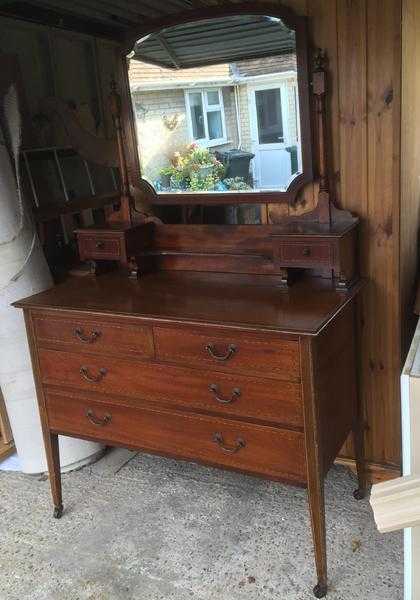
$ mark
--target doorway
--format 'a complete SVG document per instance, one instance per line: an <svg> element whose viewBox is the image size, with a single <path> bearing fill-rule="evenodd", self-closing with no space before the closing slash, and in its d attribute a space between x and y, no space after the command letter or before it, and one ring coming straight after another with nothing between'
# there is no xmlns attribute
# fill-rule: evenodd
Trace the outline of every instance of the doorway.
<svg viewBox="0 0 420 600"><path fill-rule="evenodd" d="M254 187L265 190L273 190L286 189L292 176L301 169L301 163L299 142L298 111L296 89L295 84L287 81L272 81L268 83L249 86L250 130L251 128L252 151L255 155L253 168Z"/></svg>

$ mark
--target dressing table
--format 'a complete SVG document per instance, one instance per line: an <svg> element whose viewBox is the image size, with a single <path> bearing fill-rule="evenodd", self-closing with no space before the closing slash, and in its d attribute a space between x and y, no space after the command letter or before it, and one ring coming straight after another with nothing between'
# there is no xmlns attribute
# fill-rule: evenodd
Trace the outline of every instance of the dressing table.
<svg viewBox="0 0 420 600"><path fill-rule="evenodd" d="M63 512L57 435L63 434L228 469L307 488L318 578L314 593L319 599L327 594L327 572L324 497L324 479L350 432L354 432L359 485L354 498L362 498L365 490L362 433L357 396L356 341L356 302L362 286L357 269L357 218L336 208L330 200L325 147L325 109L326 77L322 55L317 56L310 95L305 21L285 9L270 9L270 14L281 19L296 35L303 167L286 191L255 194L254 203L292 202L301 188L313 179L311 147L315 123L320 151L317 169L319 188L317 207L308 214L273 225L176 225L140 222L130 197L124 153L124 133L119 125L118 102L113 103L121 154L121 202L109 208L107 224L77 231L81 259L92 261L92 276L68 280L52 289L15 303L24 312L35 377L56 519ZM175 198L178 203L214 203L210 194ZM227 204L249 202L249 195L237 194L224 199L219 193L217 203ZM234 17L245 10L240 4L229 9Z"/></svg>

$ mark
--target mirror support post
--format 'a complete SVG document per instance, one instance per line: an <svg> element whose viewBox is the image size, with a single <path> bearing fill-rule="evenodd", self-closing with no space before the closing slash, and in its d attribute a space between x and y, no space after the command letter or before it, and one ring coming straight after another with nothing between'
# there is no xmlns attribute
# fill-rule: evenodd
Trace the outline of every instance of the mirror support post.
<svg viewBox="0 0 420 600"><path fill-rule="evenodd" d="M313 85L313 92L315 100L319 151L319 187L318 204L317 209L320 223L331 223L331 211L329 181L328 177L327 160L326 123L326 95L327 91L326 72L326 55L324 50L318 49L314 58Z"/></svg>
<svg viewBox="0 0 420 600"><path fill-rule="evenodd" d="M125 152L123 130L121 119L122 106L121 105L121 98L116 89L116 83L113 79L111 83L111 92L109 96L109 102L110 110L115 128L118 148L118 154L121 182L121 195L118 210L110 209L107 213L107 221L110 223L123 223L128 225L132 225L132 216L133 200L130 191L127 163Z"/></svg>

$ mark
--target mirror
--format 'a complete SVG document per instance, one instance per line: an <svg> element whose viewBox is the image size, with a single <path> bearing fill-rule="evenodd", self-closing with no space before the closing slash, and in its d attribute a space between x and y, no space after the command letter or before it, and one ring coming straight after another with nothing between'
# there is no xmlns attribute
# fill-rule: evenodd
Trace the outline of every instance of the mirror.
<svg viewBox="0 0 420 600"><path fill-rule="evenodd" d="M283 9L270 9L270 14L243 14L237 9L207 9L205 13L214 13L214 17L198 20L190 15L187 22L154 27L135 42L130 58L129 76L137 133L142 176L153 186L157 194L156 202L161 207L157 212L175 222L233 223L264 222L264 207L259 204L292 201L303 184L312 180L312 162L306 31L305 20Z"/></svg>

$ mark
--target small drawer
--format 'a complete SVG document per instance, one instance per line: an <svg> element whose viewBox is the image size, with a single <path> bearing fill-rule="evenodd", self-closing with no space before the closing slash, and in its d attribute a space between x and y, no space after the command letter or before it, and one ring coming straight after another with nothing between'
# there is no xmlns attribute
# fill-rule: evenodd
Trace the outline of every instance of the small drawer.
<svg viewBox="0 0 420 600"><path fill-rule="evenodd" d="M278 378L289 381L300 381L299 348L298 342L289 339L255 336L251 334L227 333L215 333L211 330L201 329L195 331L161 327L154 327L154 333L156 357L161 360L189 366L204 367L225 372L233 372Z"/></svg>
<svg viewBox="0 0 420 600"><path fill-rule="evenodd" d="M275 249L275 253L277 260L281 266L300 266L305 267L332 266L334 258L334 247L332 243L323 241L316 242L301 240L292 240L294 241L280 242Z"/></svg>
<svg viewBox="0 0 420 600"><path fill-rule="evenodd" d="M117 395L173 407L179 407L223 414L227 416L249 418L299 428L303 427L303 411L300 384L291 382L279 382L272 379L257 379L236 374L228 375L218 372L206 371L112 357L70 353L40 348L39 353L41 379L44 384L60 386L65 385L85 391L92 391L110 395Z"/></svg>
<svg viewBox="0 0 420 600"><path fill-rule="evenodd" d="M80 351L91 353L134 356L142 358L152 358L154 354L154 349L152 332L149 327L132 322L125 322L112 319L105 321L69 313L65 316L56 317L49 314L35 313L34 320L35 333L38 346L43 347L53 347L64 348L71 351Z"/></svg>
<svg viewBox="0 0 420 600"><path fill-rule="evenodd" d="M119 260L122 255L121 243L124 241L118 238L94 236L89 237L85 236L79 236L78 241L80 256L82 260L90 259Z"/></svg>
<svg viewBox="0 0 420 600"><path fill-rule="evenodd" d="M46 402L49 428L56 432L100 440L106 443L122 445L180 458L195 460L217 466L222 466L260 475L270 478L288 480L298 483L305 483L305 461L304 438L302 433L273 427L236 422L216 417L188 414L174 411L145 408L135 408L118 403L95 401L85 397L46 391Z"/></svg>

